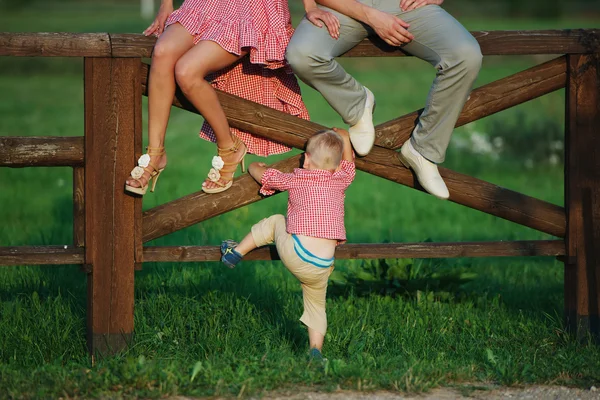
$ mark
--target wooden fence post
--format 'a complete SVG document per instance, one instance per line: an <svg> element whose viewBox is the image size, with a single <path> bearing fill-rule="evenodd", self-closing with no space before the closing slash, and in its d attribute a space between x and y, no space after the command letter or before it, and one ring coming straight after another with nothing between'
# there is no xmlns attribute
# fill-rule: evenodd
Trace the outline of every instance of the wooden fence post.
<svg viewBox="0 0 600 400"><path fill-rule="evenodd" d="M140 132L141 113L139 97L141 98L140 68L141 58L85 58L84 65L85 115L85 263L89 265L87 309L88 345L90 353L103 355L117 352L125 348L130 341L133 333L135 239L136 229L136 200L124 192L124 183L136 160L136 133Z"/></svg>
<svg viewBox="0 0 600 400"><path fill-rule="evenodd" d="M596 339L600 338L600 148L600 133L597 129L600 125L600 53L568 55L568 77L566 93L565 180L565 207L567 214L566 250L564 283L565 293L565 316L567 328L576 333L579 339L585 339L590 332Z"/></svg>

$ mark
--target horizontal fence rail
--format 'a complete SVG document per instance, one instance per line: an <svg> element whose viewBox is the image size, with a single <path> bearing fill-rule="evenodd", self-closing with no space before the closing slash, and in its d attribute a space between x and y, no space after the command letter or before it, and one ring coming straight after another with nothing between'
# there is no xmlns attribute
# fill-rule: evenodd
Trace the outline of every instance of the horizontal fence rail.
<svg viewBox="0 0 600 400"><path fill-rule="evenodd" d="M9 137L0 137L0 167L65 166L84 166L84 137L25 137L11 136Z"/></svg>
<svg viewBox="0 0 600 400"><path fill-rule="evenodd" d="M129 57L150 58L156 39L138 34L78 33L16 33L0 32L0 56L85 57ZM600 51L600 29L570 29L564 30L504 31L476 31L470 32L479 43L483 55L513 55L595 53ZM364 40L343 56L352 57L407 56L400 48L390 46L376 37Z"/></svg>
<svg viewBox="0 0 600 400"><path fill-rule="evenodd" d="M538 240L532 241L463 242L445 243L397 243L375 244L344 244L337 247L335 255L336 259L374 259L397 258L449 258L472 257L513 257L536 256L565 256L565 245L563 240ZM0 247L0 265L18 265L37 264L41 265L84 264L84 250L78 247L66 246L36 246ZM195 262L220 261L221 255L220 246L149 246L143 248L144 262ZM265 246L251 252L244 256L244 260L280 260L276 250L275 246Z"/></svg>

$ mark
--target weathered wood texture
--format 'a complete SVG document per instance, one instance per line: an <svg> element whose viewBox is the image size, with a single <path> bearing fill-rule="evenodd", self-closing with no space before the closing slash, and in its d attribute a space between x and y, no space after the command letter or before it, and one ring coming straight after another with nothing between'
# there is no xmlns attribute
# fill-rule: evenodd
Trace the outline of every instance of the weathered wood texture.
<svg viewBox="0 0 600 400"><path fill-rule="evenodd" d="M76 247L83 247L85 244L85 216L84 197L85 189L84 185L85 175L85 168L81 167L75 167L73 170L73 242Z"/></svg>
<svg viewBox="0 0 600 400"><path fill-rule="evenodd" d="M86 33L82 34L66 33L12 33L0 32L0 55L21 56L55 56L120 57L150 57L156 38L136 34ZM478 42L484 55L564 54L569 53L592 53L600 51L600 29L567 29L562 30L498 31L477 31L471 32ZM343 56L349 57L382 56L403 56L407 55L399 48L389 46L376 37L363 41Z"/></svg>
<svg viewBox="0 0 600 400"><path fill-rule="evenodd" d="M76 264L82 264L84 260L84 249L64 245L66 246L29 246L7 247L0 247L0 265L6 266L13 265L53 265Z"/></svg>
<svg viewBox="0 0 600 400"><path fill-rule="evenodd" d="M563 208L495 185L481 180L440 167L440 172L449 187L451 201L560 237L564 236L566 222ZM307 139L316 131L325 128L318 124L300 119L255 103L249 102L223 92L218 92L219 98L231 126L243 129L297 148L303 148ZM168 204L158 209L151 210L144 214L144 241L148 241L182 228L227 211L228 202L217 203L212 201L213 197L202 196L197 193L181 199L172 207ZM368 156L356 159L356 164L359 169L396 182L421 190L411 172L400 163L394 150L376 146ZM240 206L260 199L256 193L256 188L251 180L238 179L238 185L249 185L232 196ZM193 106L178 92L172 104L185 109L197 113ZM143 92L146 93L147 67L144 65L142 78ZM201 210L210 205L214 211L210 215ZM242 198L237 197L243 195L249 196L247 202ZM165 221L171 222L165 226Z"/></svg>
<svg viewBox="0 0 600 400"><path fill-rule="evenodd" d="M345 244L338 247L335 255L336 259L370 259L393 258L439 258L472 257L521 256L559 256L565 254L565 246L563 241L557 240L549 240L547 241L477 242L443 243L398 243L376 244ZM144 253L145 261L154 262L188 262L219 261L221 256L219 246L174 246L172 247L144 247ZM245 260L279 260L275 246L265 246L251 252L244 257Z"/></svg>
<svg viewBox="0 0 600 400"><path fill-rule="evenodd" d="M141 75L138 75L138 78L136 82L137 87L133 104L134 110L134 160L132 165L137 165L137 161L142 154L146 152L142 150L143 144L142 132L143 128L142 123L142 97L141 92L142 88L141 81ZM142 270L143 254L143 240L142 197L137 195L134 199L134 216L135 224L134 228L135 242L135 270ZM138 67L141 71L142 64L139 62Z"/></svg>
<svg viewBox="0 0 600 400"><path fill-rule="evenodd" d="M0 138L0 167L19 167L42 166L83 166L84 150L83 152L84 137L28 137L6 136Z"/></svg>
<svg viewBox="0 0 600 400"><path fill-rule="evenodd" d="M84 66L85 110L85 216L86 232L85 263L92 265L92 271L88 275L88 343L91 354L107 354L122 350L127 344L133 331L135 223L135 199L124 192L124 182L135 163L135 132L138 109L134 106L137 96L141 96L139 76L140 59L85 58Z"/></svg>
<svg viewBox="0 0 600 400"><path fill-rule="evenodd" d="M19 33L14 33L0 32L0 56L26 56L30 57L37 56L47 57L49 56L72 57L111 57L111 52L110 37L108 33L45 33L41 32Z"/></svg>
<svg viewBox="0 0 600 400"><path fill-rule="evenodd" d="M462 126L474 121L491 115L501 111L552 92L565 87L566 81L566 57L563 56L490 83L473 90L458 119L456 127ZM418 117L423 110L422 109L376 126L376 145L397 150L411 135Z"/></svg>
<svg viewBox="0 0 600 400"><path fill-rule="evenodd" d="M567 326L584 340L589 332L600 340L600 171L600 136L597 131L600 124L600 53L592 55L577 55L569 56L568 70L566 135L565 190L568 223L566 239L567 255L565 265L565 313Z"/></svg>
<svg viewBox="0 0 600 400"><path fill-rule="evenodd" d="M112 53L114 57L135 57L150 58L157 38L153 36L148 37L138 34L110 34L112 49Z"/></svg>

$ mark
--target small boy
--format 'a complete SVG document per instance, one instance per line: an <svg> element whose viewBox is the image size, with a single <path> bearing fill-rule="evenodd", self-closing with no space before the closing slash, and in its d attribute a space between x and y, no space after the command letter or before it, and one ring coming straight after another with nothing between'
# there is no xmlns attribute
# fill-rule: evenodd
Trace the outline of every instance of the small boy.
<svg viewBox="0 0 600 400"><path fill-rule="evenodd" d="M293 173L284 173L272 168L268 168L264 163L252 163L249 167L249 172L256 181L262 184L261 195L272 195L276 190L289 192L287 219L280 214L264 219L252 227L251 231L239 244L231 240L224 240L221 246L222 262L232 268L249 252L255 248L275 242L278 253L284 264L300 282L303 290L304 312L300 319L308 328L310 354L313 359L322 359L321 351L327 326L325 306L327 283L333 269L335 247L346 240L344 221L344 206L345 190L354 179L355 173L354 157L347 130L335 129L318 132L308 140L304 160L303 168L296 168Z"/></svg>

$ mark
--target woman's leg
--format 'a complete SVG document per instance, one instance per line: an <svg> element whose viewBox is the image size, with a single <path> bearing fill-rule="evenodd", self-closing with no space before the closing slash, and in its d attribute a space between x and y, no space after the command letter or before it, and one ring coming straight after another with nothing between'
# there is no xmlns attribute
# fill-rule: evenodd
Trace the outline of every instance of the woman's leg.
<svg viewBox="0 0 600 400"><path fill-rule="evenodd" d="M228 52L215 42L206 40L200 42L182 56L175 65L175 78L182 91L211 126L216 135L217 146L223 149L231 148L234 143L226 117L218 99L216 92L211 85L205 78L209 74L229 66L241 59L246 53L239 56ZM234 163L239 162L246 149L243 145L235 152L222 157L226 163ZM207 179L202 185L208 188L216 188L220 186ZM226 178L231 179L234 172L221 174ZM221 183L227 183L221 179Z"/></svg>
<svg viewBox="0 0 600 400"><path fill-rule="evenodd" d="M175 90L175 66L179 58L194 46L193 37L184 27L177 23L169 26L159 38L153 50L148 89L148 145L151 149L164 147L164 139ZM162 169L167 163L166 155L151 156L151 163ZM129 177L127 184L134 187L140 187L140 183ZM145 172L140 180L145 184L150 176L150 172Z"/></svg>

